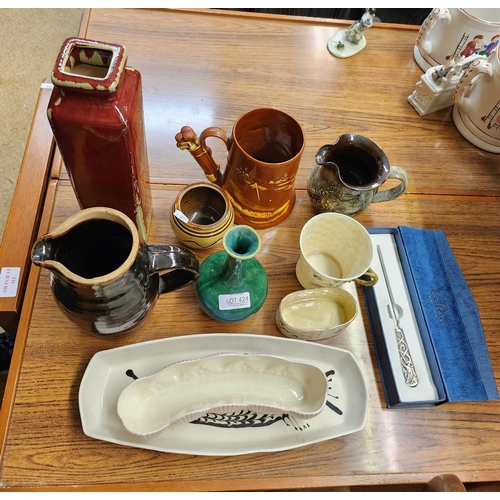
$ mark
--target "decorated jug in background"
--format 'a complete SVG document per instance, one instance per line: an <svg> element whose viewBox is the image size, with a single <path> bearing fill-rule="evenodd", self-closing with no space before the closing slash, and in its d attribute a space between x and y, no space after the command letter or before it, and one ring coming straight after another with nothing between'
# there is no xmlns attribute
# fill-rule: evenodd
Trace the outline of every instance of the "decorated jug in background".
<svg viewBox="0 0 500 500"><path fill-rule="evenodd" d="M476 52L477 53L483 52L490 53L498 41L500 33L500 9L496 8L434 8L422 25L419 31L414 48L414 57L420 68L425 71L432 67L445 64L453 59L457 60L461 57L465 58Z"/></svg>
<svg viewBox="0 0 500 500"><path fill-rule="evenodd" d="M484 150L495 153L500 153L500 46L497 45L496 50L486 59L479 59L473 62L463 75L456 88L454 96L453 120L460 133L473 144Z"/></svg>

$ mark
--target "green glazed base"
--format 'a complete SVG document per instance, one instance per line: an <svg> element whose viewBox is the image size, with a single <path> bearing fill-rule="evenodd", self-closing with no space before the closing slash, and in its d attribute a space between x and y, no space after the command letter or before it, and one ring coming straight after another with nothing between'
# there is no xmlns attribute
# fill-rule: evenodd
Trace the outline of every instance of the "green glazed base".
<svg viewBox="0 0 500 500"><path fill-rule="evenodd" d="M227 322L234 322L244 320L257 312L263 305L267 296L268 282L266 273L262 265L254 258L243 260L236 260L229 257L226 251L220 251L206 258L200 266L200 275L195 284L196 294L201 307L206 314L217 320ZM234 269L230 268L229 261Z"/></svg>

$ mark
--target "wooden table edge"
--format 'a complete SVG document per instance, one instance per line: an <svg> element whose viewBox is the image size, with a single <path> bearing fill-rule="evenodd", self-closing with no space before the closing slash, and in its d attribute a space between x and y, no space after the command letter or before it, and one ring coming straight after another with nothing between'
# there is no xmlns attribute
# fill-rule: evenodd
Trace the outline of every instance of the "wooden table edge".
<svg viewBox="0 0 500 500"><path fill-rule="evenodd" d="M40 88L24 153L0 248L0 267L19 268L19 273L17 289L15 295L11 297L0 297L0 318L2 326L11 336L15 337L22 308L24 295L31 262L29 253L38 230L39 218L43 205L48 182L50 178L52 160L54 152L54 142L52 132L47 119L46 110L51 93L51 89L42 84Z"/></svg>
<svg viewBox="0 0 500 500"><path fill-rule="evenodd" d="M18 331L15 342L10 366L7 378L3 400L0 409L0 471L3 462L5 446L15 399L16 392L21 370L30 323L37 291L38 281L42 269L31 266L25 292L22 310L20 316ZM49 229L58 181L52 178L49 183L45 197L45 207L43 211L38 230L38 235L46 233Z"/></svg>
<svg viewBox="0 0 500 500"><path fill-rule="evenodd" d="M410 485L424 485L437 475L447 473L442 471L434 471L426 473L399 473L379 475L362 475L356 476L356 484L352 484L352 476L298 476L274 478L273 477L255 478L203 480L189 481L169 481L124 483L104 483L68 486L20 487L6 488L6 491L20 491L41 492L45 491L62 492L74 491L85 492L105 491L114 492L135 492L144 491L155 492L160 491L183 492L248 491L297 491L304 490L345 491L346 488L381 488L385 486ZM478 485L485 483L498 483L500 479L500 471L486 471L480 474L476 471L466 471L458 474L453 472L464 484L471 483Z"/></svg>

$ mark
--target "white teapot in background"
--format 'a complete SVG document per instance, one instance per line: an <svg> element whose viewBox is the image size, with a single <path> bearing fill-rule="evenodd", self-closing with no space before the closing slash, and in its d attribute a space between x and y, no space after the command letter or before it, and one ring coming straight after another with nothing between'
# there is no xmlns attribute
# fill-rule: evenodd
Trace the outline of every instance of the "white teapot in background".
<svg viewBox="0 0 500 500"><path fill-rule="evenodd" d="M432 67L445 64L452 59L457 59L461 56L468 57L474 52L487 51L489 46L497 40L500 34L500 8L434 8L420 28L414 49L414 57L420 68L425 71Z"/></svg>
<svg viewBox="0 0 500 500"><path fill-rule="evenodd" d="M473 144L484 150L500 154L500 48L498 44L495 50L488 59L478 59L471 64L460 80L456 88L454 96L453 120L457 128L463 136Z"/></svg>

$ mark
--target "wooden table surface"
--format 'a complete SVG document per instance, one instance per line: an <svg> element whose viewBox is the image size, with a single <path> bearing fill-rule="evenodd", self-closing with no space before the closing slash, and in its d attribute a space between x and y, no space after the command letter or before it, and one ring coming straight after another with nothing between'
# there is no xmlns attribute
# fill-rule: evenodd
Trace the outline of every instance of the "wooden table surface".
<svg viewBox="0 0 500 500"><path fill-rule="evenodd" d="M280 336L273 317L282 297L300 288L294 272L301 227L314 213L304 186L318 148L348 131L363 134L378 142L393 164L406 168L410 178L409 192L395 202L374 204L355 218L367 227L395 227L399 225L444 230L478 305L497 381L500 376L500 343L498 325L500 218L500 156L477 149L458 133L451 118L451 108L421 118L406 100L422 73L412 57L417 27L378 24L367 32L367 47L353 59L336 59L327 52L326 41L345 24L337 21L216 12L92 9L85 18L81 36L126 45L129 65L141 71L154 211L149 243L177 243L167 216L175 196L183 185L204 179L202 171L187 152L176 149L174 135L184 125L191 125L198 133L212 125L228 128L242 113L257 107L276 107L294 116L305 128L306 144L296 185L297 203L288 220L273 228L259 231L263 245L258 257L269 275L269 297L257 315L238 323L222 323L211 319L199 309L192 287L160 297L146 327L131 336L102 340L80 331L58 311L50 290L48 272L31 269L0 425L2 452L0 484L4 488L42 490L259 490L321 488L390 483L424 483L439 473L455 473L465 482L500 481L500 402L454 403L419 409L387 409L362 297L358 288L361 313L344 333L322 343L350 350L359 362L368 387L368 408L365 428L350 435L286 451L223 457L171 454L117 445L87 437L82 431L78 403L78 388L87 364L97 351L149 340L201 333L245 333ZM56 156L41 221L41 231L56 227L79 209L70 184ZM221 244L213 250L197 251L200 262ZM214 144L214 154L224 155Z"/></svg>

